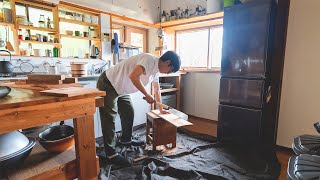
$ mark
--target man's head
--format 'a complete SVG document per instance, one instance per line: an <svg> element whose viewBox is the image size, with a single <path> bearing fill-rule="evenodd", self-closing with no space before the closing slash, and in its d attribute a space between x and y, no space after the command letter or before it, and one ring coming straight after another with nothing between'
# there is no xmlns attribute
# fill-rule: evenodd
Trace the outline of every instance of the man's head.
<svg viewBox="0 0 320 180"><path fill-rule="evenodd" d="M176 72L180 69L181 61L179 56L173 51L167 51L160 57L159 64L159 69L160 73L171 73Z"/></svg>

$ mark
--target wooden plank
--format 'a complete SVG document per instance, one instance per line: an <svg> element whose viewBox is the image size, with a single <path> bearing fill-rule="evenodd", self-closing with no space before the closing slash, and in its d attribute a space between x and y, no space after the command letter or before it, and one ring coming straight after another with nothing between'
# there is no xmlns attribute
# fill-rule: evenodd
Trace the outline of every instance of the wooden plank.
<svg viewBox="0 0 320 180"><path fill-rule="evenodd" d="M0 130L0 134L16 130L17 129L23 129L30 128L36 126L45 125L54 122L58 122L62 120L76 118L83 116L87 114L94 114L96 110L95 103L95 98L83 98L75 100L66 101L35 105L31 106L16 108L12 108L4 109L0 111L0 124L1 122Z"/></svg>
<svg viewBox="0 0 320 180"><path fill-rule="evenodd" d="M9 95L4 98L0 99L0 110L4 109L8 109L17 108L36 105L47 103L52 103L66 101L82 99L87 98L93 98L106 95L106 91L99 91L79 96L71 97L62 97L44 96L40 95L39 90L34 90L18 88L11 88L11 93L10 91ZM18 85L21 86L25 86L23 85Z"/></svg>
<svg viewBox="0 0 320 180"><path fill-rule="evenodd" d="M80 39L85 40L100 41L100 38L93 38L87 37L75 36L62 34L61 33L61 37L67 38Z"/></svg>
<svg viewBox="0 0 320 180"><path fill-rule="evenodd" d="M211 20L214 19L223 19L224 13L225 12L216 12L218 13L213 13L201 16L198 16L187 18L175 20L164 22L161 23L161 26L164 28L174 26L186 24L194 23L198 22ZM160 23L155 24L160 26Z"/></svg>
<svg viewBox="0 0 320 180"><path fill-rule="evenodd" d="M70 78L65 78L63 81L64 84L77 83L78 83L78 78L72 77Z"/></svg>
<svg viewBox="0 0 320 180"><path fill-rule="evenodd" d="M61 75L47 74L28 74L27 76L29 80L40 80L38 81L46 79L47 81L54 80L63 80L65 79L65 75Z"/></svg>
<svg viewBox="0 0 320 180"><path fill-rule="evenodd" d="M22 25L18 25L19 29L27 29L39 31L47 32L51 32L56 33L56 30L54 29L46 28L38 27L30 26Z"/></svg>
<svg viewBox="0 0 320 180"><path fill-rule="evenodd" d="M65 88L53 89L41 91L40 92L41 95L55 96L62 97L70 97L82 95L89 93L100 91L99 90L95 88L91 88L73 87L68 87L70 88Z"/></svg>
<svg viewBox="0 0 320 180"><path fill-rule="evenodd" d="M167 121L173 125L177 127L179 127L189 125L194 125L188 121L185 120L180 118L177 116L173 114L161 114L159 110L152 110L152 114L153 113L158 116Z"/></svg>
<svg viewBox="0 0 320 180"><path fill-rule="evenodd" d="M97 174L97 172L99 167L96 162L95 160L96 154L96 150L94 134L94 118L93 114L74 119L73 121L75 130L75 143L77 163L77 168L80 180L86 180L97 179L98 172ZM90 169L92 171L87 171Z"/></svg>
<svg viewBox="0 0 320 180"><path fill-rule="evenodd" d="M59 18L60 22L63 22L75 24L86 26L99 27L99 24L95 24L81 21L74 20L62 18Z"/></svg>
<svg viewBox="0 0 320 180"><path fill-rule="evenodd" d="M40 144L36 144L33 149L31 153L25 161L22 166L15 169L10 169L6 171L7 175L10 180L18 180L23 179L32 180L53 179L66 180L75 179L78 177L77 173L75 155L75 150L74 146L67 150L61 153L57 154L51 153L45 150ZM97 165L99 165L99 159L97 156L96 159Z"/></svg>
<svg viewBox="0 0 320 180"><path fill-rule="evenodd" d="M72 161L76 158L75 157L74 147L67 150L59 154L54 154L47 151L39 144L37 143L34 147L31 153L28 157L23 164L15 169L11 169L7 170L7 174L10 180L31 179L37 174L41 174L47 171L57 170L57 169L61 165ZM56 159L61 159L61 157L63 157L63 161L59 163Z"/></svg>
<svg viewBox="0 0 320 180"><path fill-rule="evenodd" d="M48 80L44 78L45 79L39 80L27 79L26 82L26 84L54 84L56 85L61 84L64 82L61 80Z"/></svg>

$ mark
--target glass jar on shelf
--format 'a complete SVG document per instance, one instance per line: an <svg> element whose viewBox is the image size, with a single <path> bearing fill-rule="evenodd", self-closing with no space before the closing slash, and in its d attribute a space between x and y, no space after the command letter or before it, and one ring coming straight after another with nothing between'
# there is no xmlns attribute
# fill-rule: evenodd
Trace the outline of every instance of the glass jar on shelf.
<svg viewBox="0 0 320 180"><path fill-rule="evenodd" d="M9 0L4 0L2 4L2 10L3 18L4 22L7 22L12 23L13 21L13 17L12 10L10 5Z"/></svg>
<svg viewBox="0 0 320 180"><path fill-rule="evenodd" d="M38 26L42 28L45 28L45 19L44 15L40 15L38 23Z"/></svg>

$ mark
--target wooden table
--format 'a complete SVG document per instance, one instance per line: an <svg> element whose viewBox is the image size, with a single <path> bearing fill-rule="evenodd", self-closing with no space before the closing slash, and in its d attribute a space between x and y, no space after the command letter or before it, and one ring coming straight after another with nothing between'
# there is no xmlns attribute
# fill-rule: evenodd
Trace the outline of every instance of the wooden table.
<svg viewBox="0 0 320 180"><path fill-rule="evenodd" d="M75 133L76 169L78 178L84 180L97 179L98 165L96 161L96 151L94 133L94 114L96 110L96 97L105 96L105 92L99 91L78 96L72 97L62 97L46 96L40 95L38 91L25 89L13 88L11 92L5 99L0 99L0 134L20 129L24 129L68 119L73 119ZM44 173L40 176L45 179L49 174Z"/></svg>

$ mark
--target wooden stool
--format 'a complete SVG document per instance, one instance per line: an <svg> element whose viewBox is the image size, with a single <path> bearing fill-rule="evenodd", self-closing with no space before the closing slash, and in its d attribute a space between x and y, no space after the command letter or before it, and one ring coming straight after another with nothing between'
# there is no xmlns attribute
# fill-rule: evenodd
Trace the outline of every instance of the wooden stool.
<svg viewBox="0 0 320 180"><path fill-rule="evenodd" d="M147 112L146 129L146 141L148 144L152 142L153 150L156 150L156 146L161 145L163 145L172 144L172 148L176 148L176 137L177 127L163 119L151 112ZM150 133L150 128L152 128L152 133Z"/></svg>

